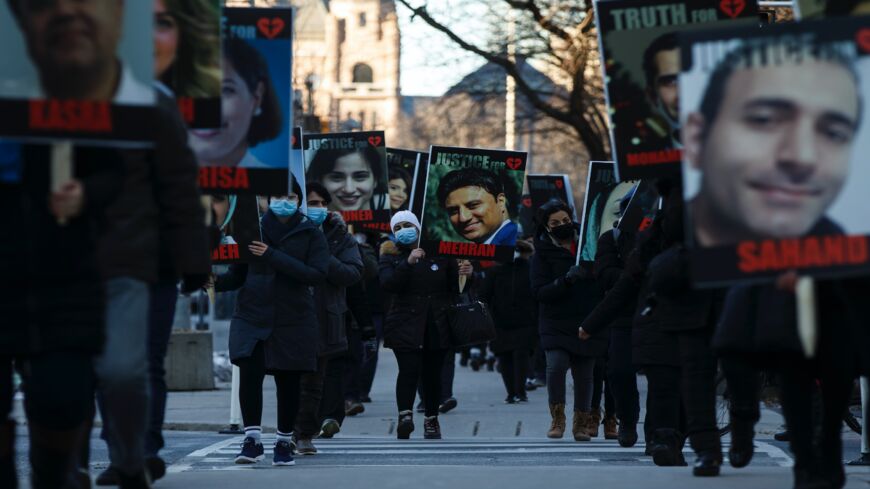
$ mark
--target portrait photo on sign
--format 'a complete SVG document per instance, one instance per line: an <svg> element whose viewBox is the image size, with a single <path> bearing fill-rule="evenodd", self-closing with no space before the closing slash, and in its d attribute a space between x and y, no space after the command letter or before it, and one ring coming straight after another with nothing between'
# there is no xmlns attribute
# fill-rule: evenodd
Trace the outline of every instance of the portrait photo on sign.
<svg viewBox="0 0 870 489"><path fill-rule="evenodd" d="M265 9L225 8L224 13L227 24L222 50L222 123L218 129L190 129L189 144L197 156L201 167L200 185L206 193L226 191L264 195L285 194L290 163L292 111L290 84L291 74L291 11L286 9ZM270 37L257 29L257 19L260 13L286 18L284 33Z"/></svg>
<svg viewBox="0 0 870 489"><path fill-rule="evenodd" d="M613 150L618 164L617 180L627 180L658 176L663 172L679 173L682 143L679 113L680 99L677 84L680 68L678 33L690 29L707 29L737 21L757 22L757 6L755 2L724 2L717 0L598 0L595 4L606 90L606 100L610 110Z"/></svg>
<svg viewBox="0 0 870 489"><path fill-rule="evenodd" d="M54 141L59 138L74 140L77 144L128 145L149 146L156 136L151 110L156 100L154 85L153 28L151 22L153 7L152 3L117 0L82 0L74 2L35 0L5 0L0 3L0 46L4 47L0 68L0 137Z"/></svg>
<svg viewBox="0 0 870 489"><path fill-rule="evenodd" d="M795 0L796 6L795 12L798 19L805 20L811 20L825 17L840 16L847 16L870 15L870 0Z"/></svg>
<svg viewBox="0 0 870 489"><path fill-rule="evenodd" d="M417 174L420 158L423 153L415 151L392 148L387 148L386 152L387 156L389 180L388 185L390 200L390 209L392 213L410 209L412 202L415 178Z"/></svg>
<svg viewBox="0 0 870 489"><path fill-rule="evenodd" d="M688 230L693 249L693 273L699 282L715 283L744 279L768 279L788 270L827 277L870 269L868 246L870 222L867 218L870 166L865 163L870 148L870 131L862 107L870 94L870 45L862 41L870 33L863 19L844 18L819 22L805 22L761 30L724 30L686 36L683 40L684 70L680 80L685 146L683 171Z"/></svg>
<svg viewBox="0 0 870 489"><path fill-rule="evenodd" d="M329 210L341 212L347 223L389 223L390 211L389 176L384 135L382 131L317 134L305 134L303 138L304 155L306 162L306 181L319 183L329 192L331 200Z"/></svg>
<svg viewBox="0 0 870 489"><path fill-rule="evenodd" d="M579 261L594 262L598 240L603 234L611 230L617 226L633 195L635 189L639 181L630 181L618 182L615 177L614 162L591 161L589 165L581 224Z"/></svg>
<svg viewBox="0 0 870 489"><path fill-rule="evenodd" d="M518 213L527 157L526 153L495 150L433 146L430 151L428 177L426 188L422 227L422 247L429 252L444 256L502 261L513 257L513 249L519 233Z"/></svg>
<svg viewBox="0 0 870 489"><path fill-rule="evenodd" d="M247 262L254 258L247 246L253 241L261 241L258 198L252 195L215 194L207 197L209 199L212 221L220 231L220 243L217 249L213 251L212 260L214 264L228 263Z"/></svg>
<svg viewBox="0 0 870 489"><path fill-rule="evenodd" d="M190 127L219 128L221 123L221 93L223 76L221 66L221 0L154 0L154 69L158 87L168 95L176 98L182 115Z"/></svg>

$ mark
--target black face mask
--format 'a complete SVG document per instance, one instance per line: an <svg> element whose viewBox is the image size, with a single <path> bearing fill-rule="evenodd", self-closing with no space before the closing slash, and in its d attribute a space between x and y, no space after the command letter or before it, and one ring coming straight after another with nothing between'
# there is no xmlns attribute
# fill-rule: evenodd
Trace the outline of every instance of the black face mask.
<svg viewBox="0 0 870 489"><path fill-rule="evenodd" d="M556 238L560 240L566 240L574 237L575 229L576 229L574 223L567 224L563 224L555 227L550 230L550 233Z"/></svg>

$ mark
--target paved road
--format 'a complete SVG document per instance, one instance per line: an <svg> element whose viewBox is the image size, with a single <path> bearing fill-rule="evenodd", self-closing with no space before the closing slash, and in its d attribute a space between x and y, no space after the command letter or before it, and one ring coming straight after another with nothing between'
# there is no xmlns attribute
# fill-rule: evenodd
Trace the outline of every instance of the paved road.
<svg viewBox="0 0 870 489"><path fill-rule="evenodd" d="M394 356L384 349L372 395L374 401L361 416L348 419L335 440L315 440L320 452L317 456L299 457L295 468L270 466L276 410L272 382L266 381L264 419L267 460L250 467L232 463L242 438L235 435L219 435L216 428L226 426L229 416L229 392L226 385L222 390L194 393L171 393L166 421L177 430L166 431L167 446L162 455L170 465L168 476L157 484L157 488L254 488L292 485L305 488L370 487L385 488L430 487L459 488L577 486L635 489L641 487L762 489L791 487L790 466L792 462L786 445L772 440L772 435L782 421L775 411L765 410L758 428L757 455L749 468L738 471L726 466L721 477L710 481L693 478L688 468L658 468L644 455L642 442L630 450L619 447L615 442L598 439L587 444L567 440L548 440L544 435L549 423L544 390L531 392L529 404L506 405L501 402L504 394L498 374L457 367L456 392L460 407L441 418L445 440L423 441L421 425L410 441L397 441L393 432L396 418L393 391L396 372ZM92 446L92 474L107 467L107 453L95 430ZM870 471L850 469L849 489L868 488ZM18 442L19 469L26 475L26 431L22 426ZM856 458L859 448L857 435L846 434L845 459ZM640 390L645 391L643 377L639 377ZM422 422L421 415L416 415L419 426ZM686 457L693 459L687 447Z"/></svg>

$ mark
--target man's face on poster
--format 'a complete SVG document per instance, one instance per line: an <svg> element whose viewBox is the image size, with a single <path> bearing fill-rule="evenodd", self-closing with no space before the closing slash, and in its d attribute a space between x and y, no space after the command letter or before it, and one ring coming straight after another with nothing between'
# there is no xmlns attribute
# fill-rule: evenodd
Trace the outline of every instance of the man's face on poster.
<svg viewBox="0 0 870 489"><path fill-rule="evenodd" d="M123 0L10 0L16 5L18 13L18 22L23 31L31 58L41 72L48 71L60 72L89 70L113 61L116 56L116 49L120 40L123 21Z"/></svg>
<svg viewBox="0 0 870 489"><path fill-rule="evenodd" d="M447 195L444 206L447 211L452 226L464 239L478 243L483 243L499 229L506 217L506 198L504 194L493 195L484 188L479 186L468 186L458 188Z"/></svg>
<svg viewBox="0 0 870 489"><path fill-rule="evenodd" d="M653 87L649 87L650 93L654 106L667 113L670 118L675 121L679 119L679 100L678 77L680 70L680 61L679 48L659 51L655 54L654 61L656 68L656 75Z"/></svg>
<svg viewBox="0 0 870 489"><path fill-rule="evenodd" d="M718 115L714 121L704 121L700 114L691 114L686 124L686 156L703 174L699 199L711 220L698 226L735 230L739 238L785 238L805 235L823 216L840 192L848 175L850 155L859 121L859 95L855 78L843 65L809 58L800 64L772 65L736 70L726 83Z"/></svg>

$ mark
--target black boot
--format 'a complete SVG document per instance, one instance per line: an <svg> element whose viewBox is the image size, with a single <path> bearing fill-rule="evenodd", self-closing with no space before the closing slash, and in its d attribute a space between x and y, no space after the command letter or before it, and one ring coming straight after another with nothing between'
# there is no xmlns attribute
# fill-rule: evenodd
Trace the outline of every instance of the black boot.
<svg viewBox="0 0 870 489"><path fill-rule="evenodd" d="M710 477L719 475L722 462L722 458L721 453L707 452L699 454L697 457L693 467L693 475L697 477Z"/></svg>
<svg viewBox="0 0 870 489"><path fill-rule="evenodd" d="M636 423L620 422L618 429L617 437L619 445L626 448L632 447L636 444L638 437Z"/></svg>
<svg viewBox="0 0 870 489"><path fill-rule="evenodd" d="M33 489L80 489L79 466L79 448L81 444L81 439L89 423L85 423L70 430L54 430L46 428L31 421L28 425L30 441L30 450L29 454L32 471L31 479Z"/></svg>
<svg viewBox="0 0 870 489"><path fill-rule="evenodd" d="M433 440L439 440L442 438L441 434L439 421L437 416L430 417L426 417L424 421L424 439Z"/></svg>
<svg viewBox="0 0 870 489"><path fill-rule="evenodd" d="M754 453L754 446L753 442L754 436L754 428L753 424L744 420L736 419L733 415L731 418L731 445L729 449L729 461L731 466L735 468L742 468L747 466L750 462Z"/></svg>
<svg viewBox="0 0 870 489"><path fill-rule="evenodd" d="M667 428L656 429L653 435L653 442L650 447L650 451L655 465L668 467L673 466L678 466L681 462L685 464L681 449L683 436L675 430Z"/></svg>
<svg viewBox="0 0 870 489"><path fill-rule="evenodd" d="M14 489L18 488L14 454L14 446L16 424L13 420L9 420L4 423L0 424L0 487Z"/></svg>

